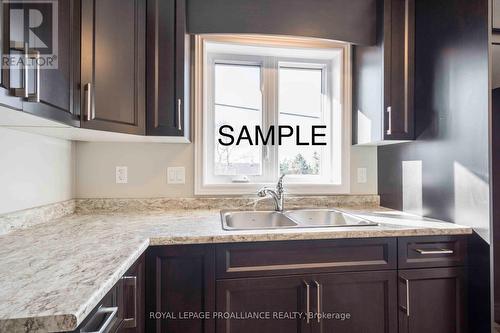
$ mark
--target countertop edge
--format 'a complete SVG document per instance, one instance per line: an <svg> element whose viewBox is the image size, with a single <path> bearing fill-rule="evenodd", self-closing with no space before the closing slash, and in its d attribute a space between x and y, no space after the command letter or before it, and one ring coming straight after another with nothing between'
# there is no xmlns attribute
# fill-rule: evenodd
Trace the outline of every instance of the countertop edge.
<svg viewBox="0 0 500 333"><path fill-rule="evenodd" d="M29 332L62 332L75 330L86 318L100 301L111 289L143 253L151 246L187 245L192 244L212 244L244 242L289 241L301 240L373 238L393 237L469 235L473 234L473 229L469 227L443 228L423 228L409 227L405 229L383 230L337 230L327 231L323 228L302 233L293 233L289 232L256 234L255 231L247 234L239 232L237 233L228 231L228 234L212 236L162 236L146 238L141 244L111 276L106 282L97 289L94 293L76 313L58 314L46 316L39 316L24 318L16 318L0 319L0 329L6 329L10 332L21 332L20 328L29 328Z"/></svg>

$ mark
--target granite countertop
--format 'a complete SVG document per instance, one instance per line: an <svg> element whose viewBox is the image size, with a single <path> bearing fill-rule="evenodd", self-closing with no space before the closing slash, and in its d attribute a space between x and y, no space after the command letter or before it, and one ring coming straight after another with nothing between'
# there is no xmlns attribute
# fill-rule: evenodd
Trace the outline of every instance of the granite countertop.
<svg viewBox="0 0 500 333"><path fill-rule="evenodd" d="M119 279L149 246L159 245L262 241L381 237L472 234L471 228L418 217L382 208L350 209L357 215L381 224L377 226L353 227L238 231L226 231L222 230L219 210L189 210L147 213L128 213L76 214L0 236L0 332L61 332L75 329Z"/></svg>

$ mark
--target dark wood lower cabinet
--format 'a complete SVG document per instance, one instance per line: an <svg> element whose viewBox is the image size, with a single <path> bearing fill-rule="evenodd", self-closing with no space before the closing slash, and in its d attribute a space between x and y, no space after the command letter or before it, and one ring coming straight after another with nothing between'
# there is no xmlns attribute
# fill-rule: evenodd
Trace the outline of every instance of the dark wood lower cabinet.
<svg viewBox="0 0 500 333"><path fill-rule="evenodd" d="M214 321L210 319L194 318L188 318L189 314L213 313L215 309L215 277L214 250L212 246L204 245L195 245L191 246L173 246L153 247L148 250L147 257L147 270L146 293L147 304L146 315L146 333L214 333Z"/></svg>
<svg viewBox="0 0 500 333"><path fill-rule="evenodd" d="M330 332L349 333L353 332L382 333L397 332L397 274L394 270L384 272L371 272L326 274L315 276L295 276L222 280L217 282L217 312L235 316L237 318L217 319L217 333L284 332ZM252 318L255 314L259 315L258 319ZM309 312L309 321L305 316Z"/></svg>
<svg viewBox="0 0 500 333"><path fill-rule="evenodd" d="M466 333L465 254L460 244L465 240L459 237L422 237L421 239L409 238L369 240L314 241L204 245L150 247L146 257L146 332L167 333L282 333L398 333ZM388 245L380 247L381 252L362 254L368 243ZM413 265L417 259L419 268L399 269L397 265ZM400 263L395 263L396 243L400 243L399 252ZM345 266L355 253L357 265ZM375 264L367 265L363 259L375 257ZM291 256L294 246L305 251Z"/></svg>
<svg viewBox="0 0 500 333"><path fill-rule="evenodd" d="M418 333L422 332L431 333L463 333L467 332L467 326L465 316L465 272L463 268L459 267L452 267L448 268L425 269L405 270L399 272L399 333Z"/></svg>
<svg viewBox="0 0 500 333"><path fill-rule="evenodd" d="M330 333L328 332L343 333L361 332L366 333L397 333L397 271L384 271L382 272L340 273L336 274L322 275L314 279L313 283L316 289L313 304L314 312L319 313L321 317L313 319L313 332Z"/></svg>
<svg viewBox="0 0 500 333"><path fill-rule="evenodd" d="M286 277L258 278L223 280L217 282L217 312L226 315L239 316L239 318L217 319L217 333L239 333L270 332L277 333L310 332L312 319L308 323L304 315L298 316L307 312L308 301L313 291L307 276L290 276ZM280 313L285 314L296 314L297 318L280 318L276 316ZM252 318L251 314L255 314L256 318ZM309 302L309 307L313 305Z"/></svg>
<svg viewBox="0 0 500 333"><path fill-rule="evenodd" d="M121 306L118 315L121 322L120 328L118 330L119 333L141 333L145 332L145 256L143 255L124 275L121 279L119 284L121 292L120 295L120 302Z"/></svg>

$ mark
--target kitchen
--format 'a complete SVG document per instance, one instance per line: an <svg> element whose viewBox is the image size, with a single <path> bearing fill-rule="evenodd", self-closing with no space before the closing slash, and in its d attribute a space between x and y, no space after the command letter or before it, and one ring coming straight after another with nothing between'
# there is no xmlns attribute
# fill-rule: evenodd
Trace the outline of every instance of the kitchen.
<svg viewBox="0 0 500 333"><path fill-rule="evenodd" d="M492 332L500 321L500 254L500 235L496 169L499 165L498 110L500 2L496 0L252 0L3 0L1 8L0 147L0 332L366 332Z"/></svg>

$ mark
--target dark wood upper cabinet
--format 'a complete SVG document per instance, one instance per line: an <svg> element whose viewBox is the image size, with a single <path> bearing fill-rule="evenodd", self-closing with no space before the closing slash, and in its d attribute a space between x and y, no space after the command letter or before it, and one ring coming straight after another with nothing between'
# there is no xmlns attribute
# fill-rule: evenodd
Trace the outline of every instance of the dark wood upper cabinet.
<svg viewBox="0 0 500 333"><path fill-rule="evenodd" d="M377 5L377 46L353 46L353 144L372 144L403 140L415 140L414 101L414 49L415 19L415 0L378 0Z"/></svg>
<svg viewBox="0 0 500 333"><path fill-rule="evenodd" d="M80 0L58 0L57 5L57 40L52 41L57 44L57 66L52 69L41 67L38 78L34 69L28 79L29 94L34 97L23 100L23 110L32 114L78 127L80 126L80 98L78 85L80 74L80 6ZM48 37L52 33L51 26L42 25L43 30L39 33Z"/></svg>
<svg viewBox="0 0 500 333"><path fill-rule="evenodd" d="M214 333L214 321L210 319L196 318L180 318L179 314L185 312L198 313L215 312L215 268L213 247L206 245L193 245L191 246L173 246L153 247L148 250L146 259L147 267L146 295L147 303L146 313L155 313L160 315L156 318L147 317L146 326L146 333L162 333L166 332L173 333ZM167 314L174 314L176 318L171 317Z"/></svg>
<svg viewBox="0 0 500 333"><path fill-rule="evenodd" d="M11 68L6 66L2 66L0 80L0 104L9 107L20 110L22 109L22 97L16 97L13 93L12 88L18 87L21 78L22 72L19 68ZM2 42L0 43L1 49L2 63L9 59L12 52L15 52L11 48L11 40L15 41L14 31L11 34L11 25L16 26L22 25L19 16L14 16L11 18L10 10L12 9L13 3L6 1L0 1L1 6L0 9L2 11L0 17L2 21L0 25Z"/></svg>
<svg viewBox="0 0 500 333"><path fill-rule="evenodd" d="M189 51L190 46L189 39L186 33L186 0L147 0L147 7L147 127L146 134L153 136L170 136L189 137Z"/></svg>
<svg viewBox="0 0 500 333"><path fill-rule="evenodd" d="M146 16L146 0L82 0L81 61L81 85L82 127L92 129L133 134L145 134L145 90Z"/></svg>
<svg viewBox="0 0 500 333"><path fill-rule="evenodd" d="M79 126L79 95L78 91L80 48L80 0L61 0L50 2L2 3L2 41L2 52L4 64L11 55L13 60L28 55L30 59L23 64L4 67L1 72L0 103L45 118L53 120L73 126ZM42 16L42 25L28 30L27 23L30 18L31 11L38 11ZM36 55L41 58L35 60Z"/></svg>
<svg viewBox="0 0 500 333"><path fill-rule="evenodd" d="M449 332L462 333L467 332L467 325L465 321L465 276L464 269L459 267L445 268L421 269L399 271L399 333L418 333L422 332L435 333L445 333Z"/></svg>

